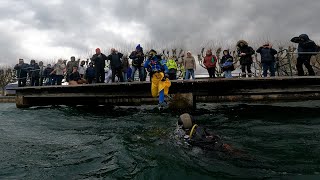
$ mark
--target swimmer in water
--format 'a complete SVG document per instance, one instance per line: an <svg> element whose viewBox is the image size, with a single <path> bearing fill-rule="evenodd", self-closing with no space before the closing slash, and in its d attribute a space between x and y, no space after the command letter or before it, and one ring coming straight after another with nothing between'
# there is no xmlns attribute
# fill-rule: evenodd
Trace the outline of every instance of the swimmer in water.
<svg viewBox="0 0 320 180"><path fill-rule="evenodd" d="M178 126L175 133L177 138L182 139L187 144L191 146L196 146L206 150L220 151L225 152L232 153L234 150L231 146L225 143L223 143L220 137L212 133L210 133L202 126L197 125L195 120L194 117L187 113L180 115L178 122Z"/></svg>

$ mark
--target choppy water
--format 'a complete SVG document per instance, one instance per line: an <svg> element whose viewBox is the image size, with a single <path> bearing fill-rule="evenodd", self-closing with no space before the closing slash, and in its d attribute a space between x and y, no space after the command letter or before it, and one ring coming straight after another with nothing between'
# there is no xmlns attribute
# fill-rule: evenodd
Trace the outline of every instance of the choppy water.
<svg viewBox="0 0 320 180"><path fill-rule="evenodd" d="M299 103L264 105L242 105L238 104L220 105L200 105L198 110L194 114L199 124L205 125L211 130L222 136L223 141L244 152L241 156L231 156L227 154L202 151L197 148L190 149L179 146L171 136L176 126L178 114L170 113L160 113L148 107L142 108L77 108L65 107L21 109L16 109L14 104L0 104L0 179L185 179L202 179L257 178L320 179L320 165L320 101L310 101L309 102Z"/></svg>

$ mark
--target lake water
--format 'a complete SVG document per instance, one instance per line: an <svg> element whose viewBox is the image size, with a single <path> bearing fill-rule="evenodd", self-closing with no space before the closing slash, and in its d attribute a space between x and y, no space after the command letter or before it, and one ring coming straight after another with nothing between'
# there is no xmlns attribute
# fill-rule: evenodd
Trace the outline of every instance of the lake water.
<svg viewBox="0 0 320 180"><path fill-rule="evenodd" d="M188 148L180 146L172 137L179 114L170 112L159 112L150 106L134 108L114 107L95 107L91 108L81 107L74 108L65 106L27 109L16 109L14 104L0 104L0 179L164 179L201 179L264 178L277 179L281 177L287 179L320 179L320 101L307 101L309 102L269 104L200 104L197 111L193 113L199 124L204 125L210 130L221 136L224 142L241 151L241 154L235 155L207 151L197 148Z"/></svg>

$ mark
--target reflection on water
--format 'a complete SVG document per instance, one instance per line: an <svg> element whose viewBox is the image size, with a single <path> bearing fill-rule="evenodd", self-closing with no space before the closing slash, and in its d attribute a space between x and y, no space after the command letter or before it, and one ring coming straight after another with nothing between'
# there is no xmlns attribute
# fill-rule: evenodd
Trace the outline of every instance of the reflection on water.
<svg viewBox="0 0 320 180"><path fill-rule="evenodd" d="M192 179L199 178L203 179L222 178L277 178L281 177L294 178L318 178L320 170L320 129L319 100L300 103L282 103L269 105L220 104L199 105L197 111L193 113L197 119L199 124L205 125L212 131L222 136L223 141L242 151L243 156L231 156L227 154L204 151L198 148L187 148L183 146L179 146L172 136L179 114L168 112L160 113L151 107L127 108L98 107L93 108L79 107L75 108L63 107L31 108L23 110L15 108L14 104L0 104L0 169L0 179L93 179L97 178L118 179Z"/></svg>

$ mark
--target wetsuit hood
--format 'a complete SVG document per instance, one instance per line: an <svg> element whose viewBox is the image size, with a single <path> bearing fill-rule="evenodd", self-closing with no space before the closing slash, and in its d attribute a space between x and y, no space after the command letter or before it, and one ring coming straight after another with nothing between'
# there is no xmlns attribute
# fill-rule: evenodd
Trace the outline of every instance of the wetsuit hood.
<svg viewBox="0 0 320 180"><path fill-rule="evenodd" d="M184 129L191 129L193 125L194 121L193 123L194 120L192 116L190 114L186 113L184 114L183 114L179 117L178 124L183 126Z"/></svg>

